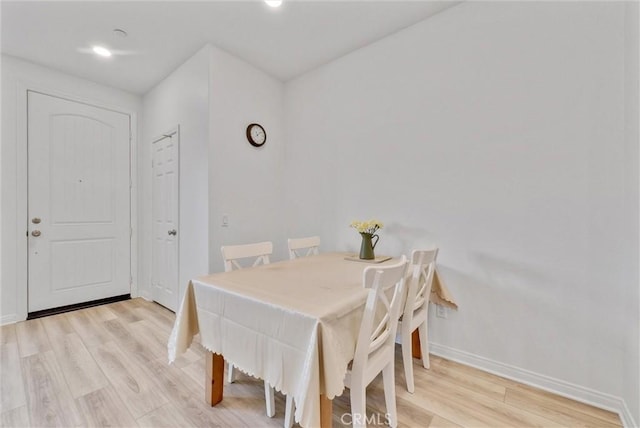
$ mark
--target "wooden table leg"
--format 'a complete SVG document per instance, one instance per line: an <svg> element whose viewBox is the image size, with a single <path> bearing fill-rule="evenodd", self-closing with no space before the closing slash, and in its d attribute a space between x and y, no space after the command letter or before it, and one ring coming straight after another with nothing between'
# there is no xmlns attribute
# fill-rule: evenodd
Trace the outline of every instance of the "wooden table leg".
<svg viewBox="0 0 640 428"><path fill-rule="evenodd" d="M320 397L320 418L321 428L331 428L332 426L333 409L332 408L333 403L332 400L328 399L325 395L321 394Z"/></svg>
<svg viewBox="0 0 640 428"><path fill-rule="evenodd" d="M412 337L412 354L413 358L417 358L420 359L422 358L420 341L419 332L417 328L416 330L414 330L411 337Z"/></svg>
<svg viewBox="0 0 640 428"><path fill-rule="evenodd" d="M223 400L224 373L224 356L209 352L205 358L206 360L205 387L205 401L212 406L214 406Z"/></svg>

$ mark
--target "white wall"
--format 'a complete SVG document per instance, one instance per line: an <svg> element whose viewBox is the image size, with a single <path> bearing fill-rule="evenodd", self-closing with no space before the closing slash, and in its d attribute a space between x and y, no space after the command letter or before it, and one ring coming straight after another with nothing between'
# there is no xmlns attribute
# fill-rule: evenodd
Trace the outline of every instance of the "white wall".
<svg viewBox="0 0 640 428"><path fill-rule="evenodd" d="M151 214L151 140L176 126L180 126L180 262L179 297L190 279L211 272L224 270L220 252L220 245L273 240L276 248L273 260L286 258L286 244L282 236L282 159L283 155L282 128L283 87L282 83L235 57L215 47L207 45L143 97L143 139L140 148L141 207L139 220L141 233L140 246L140 287L145 297L152 298L150 291L151 265L151 224L148 220ZM259 122L266 128L267 142L262 149L254 149L246 140L245 129L250 122ZM229 227L221 227L222 214L228 214Z"/></svg>
<svg viewBox="0 0 640 428"><path fill-rule="evenodd" d="M101 85L9 56L2 55L2 87L1 96L2 100L1 191L2 218L1 229L2 257L0 263L2 267L0 287L0 324L25 319L27 313L26 300L26 258L27 252L25 231L27 226L26 209L26 152L25 145L26 109L26 89L35 89L52 94L65 96L126 112L137 114L140 110L141 101L140 97L123 91ZM136 143L136 117L132 117L134 144ZM18 227L19 219L23 225Z"/></svg>
<svg viewBox="0 0 640 428"><path fill-rule="evenodd" d="M156 138L178 126L180 127L180 180L179 184L180 198L178 235L180 252L179 259L179 297L183 295L184 288L190 279L208 273L208 167L207 160L209 133L208 113L209 103L209 47L205 46L143 97L143 138L139 147L141 195L139 215L139 221L141 233L140 244L140 287L143 297L152 298L150 287L151 275L151 244L152 240L151 203L152 199L151 144Z"/></svg>
<svg viewBox="0 0 640 428"><path fill-rule="evenodd" d="M624 223L628 228L628 235L637 237L640 232L640 210L638 196L640 192L640 173L637 166L638 159L640 155L640 70L640 2L627 2L625 14L625 149L625 157L630 159L629 165L625 169L625 210L627 217ZM624 383L625 391L623 395L626 399L630 412L634 416L635 422L640 424L640 286L637 285L640 281L636 273L635 281L636 287L629 286L627 298L629 303L624 306L623 316L627 323L624 351L626 354L623 360L621 369L622 373L628 374L628 381ZM640 258L637 240L629 239L625 241L624 254L628 254L628 258L625 262L638 273ZM634 166L633 159L637 160Z"/></svg>
<svg viewBox="0 0 640 428"><path fill-rule="evenodd" d="M467 2L332 62L289 83L285 87L287 235L322 234L323 250L358 250L359 236L347 227L352 219L378 218L385 223L377 253L396 254L436 242L441 248L439 259L445 280L461 306L445 320L431 317L431 339L441 351L475 362L491 362L492 366L549 377L581 398L608 405L623 397L638 422L638 333L638 292L638 141L625 138L625 4L621 3L539 2Z"/></svg>
<svg viewBox="0 0 640 428"><path fill-rule="evenodd" d="M11 315L7 317L3 316L4 311L2 307L2 297L3 293L2 288L2 271L3 273L2 264L2 260L3 235L2 216L3 198L4 193L2 190L2 174L3 154L4 150L0 144L0 325L5 324L3 323L8 322L15 320L15 315ZM3 104L0 100L0 122L2 119ZM0 54L0 72L1 74L3 58ZM6 127L2 125L1 129L4 129ZM2 141L4 141L4 136L2 136ZM0 86L0 92L2 89Z"/></svg>
<svg viewBox="0 0 640 428"><path fill-rule="evenodd" d="M281 82L243 61L217 48L211 47L211 79L210 112L211 136L209 157L210 267L212 272L224 271L220 246L265 241L272 241L274 245L273 261L287 258L287 246L283 231L283 189L282 185L284 148L282 115L284 87ZM266 130L267 140L264 146L257 148L250 145L245 135L247 125L254 122L260 123ZM228 215L229 227L221 227L223 214Z"/></svg>

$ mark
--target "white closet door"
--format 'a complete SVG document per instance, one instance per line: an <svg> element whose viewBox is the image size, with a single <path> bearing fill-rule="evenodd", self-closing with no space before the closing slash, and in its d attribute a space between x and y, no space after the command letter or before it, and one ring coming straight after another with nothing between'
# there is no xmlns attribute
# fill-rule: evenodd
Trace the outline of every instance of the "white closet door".
<svg viewBox="0 0 640 428"><path fill-rule="evenodd" d="M156 141L152 144L153 156L153 166L152 217L153 223L152 280L153 299L162 305L176 312L178 305L178 261L179 233L178 229L179 201L179 133L175 131Z"/></svg>
<svg viewBox="0 0 640 428"><path fill-rule="evenodd" d="M31 312L131 293L130 292L130 119L128 115L97 107L34 92L28 92L28 213L29 217L28 244L28 310Z"/></svg>

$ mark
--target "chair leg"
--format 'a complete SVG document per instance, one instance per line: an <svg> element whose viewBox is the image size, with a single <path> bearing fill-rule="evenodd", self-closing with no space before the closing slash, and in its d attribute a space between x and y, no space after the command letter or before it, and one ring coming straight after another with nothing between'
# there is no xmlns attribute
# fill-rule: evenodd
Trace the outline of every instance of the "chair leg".
<svg viewBox="0 0 640 428"><path fill-rule="evenodd" d="M228 369L227 376L228 383L234 383L235 379L234 371L234 367L233 364L229 363L228 365Z"/></svg>
<svg viewBox="0 0 640 428"><path fill-rule="evenodd" d="M285 415L284 420L284 428L290 428L293 426L294 420L294 415L295 409L293 399L291 395L286 395Z"/></svg>
<svg viewBox="0 0 640 428"><path fill-rule="evenodd" d="M413 361L412 353L412 349L411 332L402 331L402 351L403 365L405 374L405 378L408 392L414 393Z"/></svg>
<svg viewBox="0 0 640 428"><path fill-rule="evenodd" d="M268 417L274 417L275 413L275 397L274 390L266 380L264 383L265 396L266 406L266 412Z"/></svg>
<svg viewBox="0 0 640 428"><path fill-rule="evenodd" d="M429 369L430 367L429 350L428 333L428 329L427 320L423 321L418 327L419 331L421 352L422 354L422 359L423 367Z"/></svg>
<svg viewBox="0 0 640 428"><path fill-rule="evenodd" d="M357 385L353 384L350 390L351 412L352 420L352 424L354 428L366 428L366 386L361 384Z"/></svg>
<svg viewBox="0 0 640 428"><path fill-rule="evenodd" d="M396 428L398 423L397 418L395 383L394 365L391 361L383 370L383 379L385 399L389 426Z"/></svg>

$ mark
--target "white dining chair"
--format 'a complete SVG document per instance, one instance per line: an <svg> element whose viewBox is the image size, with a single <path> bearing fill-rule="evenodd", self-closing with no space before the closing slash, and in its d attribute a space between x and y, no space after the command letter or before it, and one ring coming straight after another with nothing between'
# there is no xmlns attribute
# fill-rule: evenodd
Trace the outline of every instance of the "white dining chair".
<svg viewBox="0 0 640 428"><path fill-rule="evenodd" d="M407 266L406 256L402 256L400 262L387 266L369 266L363 270L363 287L369 290L357 340L354 357L347 370L345 377L345 384L350 390L351 412L354 427L366 427L366 387L382 371L386 408L390 427L397 427L397 418L394 371L395 353L395 342L398 320L404 298L404 283ZM294 408L293 400L287 396L285 415L285 428L292 427Z"/></svg>
<svg viewBox="0 0 640 428"><path fill-rule="evenodd" d="M320 238L317 235L312 237L298 238L292 238L288 239L288 243L289 255L291 260L304 256L308 256L320 254L319 253Z"/></svg>
<svg viewBox="0 0 640 428"><path fill-rule="evenodd" d="M223 246L221 248L222 255L224 260L225 272L243 268L239 261L243 259L254 259L251 267L270 263L269 257L273 251L273 246L271 242L261 242L259 243L241 245ZM266 380L264 384L267 416L272 417L275 415L275 401L274 390ZM235 382L234 368L233 364L228 363L228 382L231 383Z"/></svg>
<svg viewBox="0 0 640 428"><path fill-rule="evenodd" d="M389 266L370 266L365 269L363 275L363 284L369 291L358 338L354 358L345 378L345 385L350 388L352 415L361 415L361 418L354 418L354 426L366 426L366 386L382 371L383 377L385 399L390 426L397 426L394 371L395 353L395 340L400 312L404 297L404 281L407 264L406 257L402 256L400 262ZM390 288L394 288L390 302L389 300Z"/></svg>
<svg viewBox="0 0 640 428"><path fill-rule="evenodd" d="M240 269L244 267L237 261L241 259L253 258L254 260L252 266L257 266L261 264L269 264L270 260L269 257L273 251L273 247L272 243L267 241L268 242L263 242L251 244L225 246L221 247L222 255L224 260L225 270L227 272L237 269Z"/></svg>
<svg viewBox="0 0 640 428"><path fill-rule="evenodd" d="M428 369L430 365L429 359L428 328L427 324L428 320L429 299L432 287L438 248L427 250L413 250L409 270L411 275L407 280L407 286L406 300L400 324L403 363L407 388L410 393L414 392L412 345L411 334L417 327L420 340L421 357L423 366Z"/></svg>

